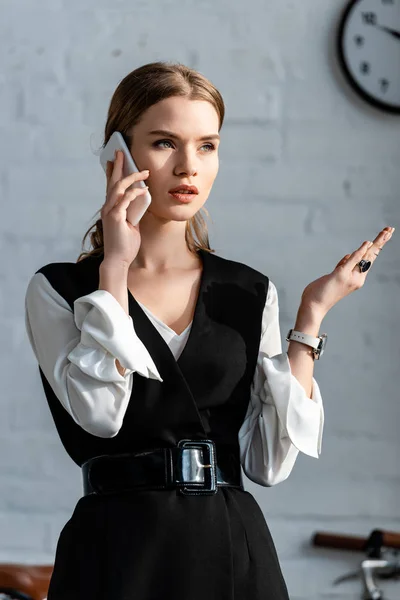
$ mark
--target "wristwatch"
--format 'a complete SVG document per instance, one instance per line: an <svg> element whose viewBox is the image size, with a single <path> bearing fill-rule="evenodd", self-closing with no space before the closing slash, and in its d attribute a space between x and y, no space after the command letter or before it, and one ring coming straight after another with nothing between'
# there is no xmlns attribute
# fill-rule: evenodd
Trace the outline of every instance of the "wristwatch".
<svg viewBox="0 0 400 600"><path fill-rule="evenodd" d="M308 334L290 329L285 340L289 342L291 340L300 342L312 347L312 351L315 359L319 360L323 354L327 341L327 337L328 337L326 333L321 334L319 337L314 337Z"/></svg>

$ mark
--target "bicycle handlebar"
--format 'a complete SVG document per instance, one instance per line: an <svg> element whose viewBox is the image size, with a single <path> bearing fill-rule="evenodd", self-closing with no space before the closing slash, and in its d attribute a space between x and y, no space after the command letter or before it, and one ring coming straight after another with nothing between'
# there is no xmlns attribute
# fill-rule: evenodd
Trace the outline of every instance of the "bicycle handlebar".
<svg viewBox="0 0 400 600"><path fill-rule="evenodd" d="M312 539L312 543L314 546L359 551L365 551L368 538L364 537L343 535L326 532L316 532Z"/></svg>
<svg viewBox="0 0 400 600"><path fill-rule="evenodd" d="M383 546L398 549L400 549L400 533L376 529L372 531L369 537L365 537L349 535L345 535L328 532L317 532L313 535L312 542L313 545L322 547L356 551L365 552L370 545L375 546Z"/></svg>
<svg viewBox="0 0 400 600"><path fill-rule="evenodd" d="M387 531L381 531L382 537L382 545L388 547L394 548L396 549L400 549L400 533L393 532Z"/></svg>

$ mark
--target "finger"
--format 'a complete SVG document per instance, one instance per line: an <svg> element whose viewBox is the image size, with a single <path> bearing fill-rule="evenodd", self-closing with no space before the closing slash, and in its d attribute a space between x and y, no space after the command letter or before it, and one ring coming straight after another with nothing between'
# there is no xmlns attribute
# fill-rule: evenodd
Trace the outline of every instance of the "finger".
<svg viewBox="0 0 400 600"><path fill-rule="evenodd" d="M373 242L367 241L365 241L359 248L352 253L350 255L347 261L347 262L351 267L353 269L361 259L362 259L368 248L372 246Z"/></svg>
<svg viewBox="0 0 400 600"><path fill-rule="evenodd" d="M149 170L144 170L139 172L135 172L123 178L123 166L125 158L122 151L116 151L116 158L114 162L114 168L110 180L111 185L115 185L117 182L120 183L124 191L134 183L143 180L147 178L149 174Z"/></svg>
<svg viewBox="0 0 400 600"><path fill-rule="evenodd" d="M140 187L134 188L132 188L126 192L122 195L120 195L118 200L114 203L113 207L117 207L121 205L123 202L127 201L128 203L140 195L144 195L148 190L147 186L143 187L145 188Z"/></svg>
<svg viewBox="0 0 400 600"><path fill-rule="evenodd" d="M101 210L101 218L103 218L111 213L115 215L122 214L124 210L128 207L131 201L135 200L136 197L143 195L149 190L147 186L144 188L134 188L128 192L119 196L119 198L116 198L113 203L110 198L105 202Z"/></svg>
<svg viewBox="0 0 400 600"><path fill-rule="evenodd" d="M367 249L363 257L363 259L371 262L371 266L373 264L387 242L391 239L394 229L390 227L386 227L381 231L375 239L371 247Z"/></svg>
<svg viewBox="0 0 400 600"><path fill-rule="evenodd" d="M113 163L113 168L111 173L110 182L110 186L112 187L119 181L120 181L123 175L123 165L124 159L123 152L119 151L115 151L115 157Z"/></svg>
<svg viewBox="0 0 400 600"><path fill-rule="evenodd" d="M109 197L110 191L118 180L117 175L119 167L118 166L118 153L116 150L115 154L114 161L107 161L106 174L107 181L106 186L106 197L105 202L111 199Z"/></svg>
<svg viewBox="0 0 400 600"><path fill-rule="evenodd" d="M335 269L346 264L346 263L350 256L350 254L346 254L337 264L335 268Z"/></svg>
<svg viewBox="0 0 400 600"><path fill-rule="evenodd" d="M133 173L122 179L121 182L125 188L126 189L136 182L145 180L149 175L149 171L148 170L144 170L139 172Z"/></svg>
<svg viewBox="0 0 400 600"><path fill-rule="evenodd" d="M390 240L393 234L395 229L391 227L386 227L378 234L373 243L375 249L379 248L380 251L384 245ZM372 251L372 247L370 250Z"/></svg>
<svg viewBox="0 0 400 600"><path fill-rule="evenodd" d="M106 170L106 181L107 179L106 187L107 192L109 188L110 179L112 174L113 168L113 161L107 161Z"/></svg>
<svg viewBox="0 0 400 600"><path fill-rule="evenodd" d="M112 189L110 195L110 203L115 204L115 200L116 201L120 200L123 195L135 190L142 189L146 189L141 186L135 186L133 185L139 181L142 181L148 177L148 173L136 173L134 182L130 181L128 177L118 181Z"/></svg>
<svg viewBox="0 0 400 600"><path fill-rule="evenodd" d="M112 212L116 214L122 214L126 220L126 211L131 202L135 200L139 196L145 195L148 190L147 185L146 188L135 188L135 190L130 193L125 194L121 199L121 200L117 202L109 212Z"/></svg>
<svg viewBox="0 0 400 600"><path fill-rule="evenodd" d="M132 187L132 189L138 189L132 186L136 183L140 181L144 181L149 175L149 171L141 171L143 172L134 173L124 178L119 180L113 184L113 176L110 180L110 197L109 199L114 205L115 201L114 195L118 199L128 191Z"/></svg>
<svg viewBox="0 0 400 600"><path fill-rule="evenodd" d="M126 181L130 178L126 178L119 181L111 188L110 187L112 184L110 179L110 184L107 193L105 204L107 208L107 213L118 203L124 198L124 196L132 191L139 190L145 190L145 193L148 189L147 185L145 188L139 187L131 187L133 184L128 182L127 186ZM146 174L142 173L136 173L136 181L143 180L148 177L148 171Z"/></svg>
<svg viewBox="0 0 400 600"><path fill-rule="evenodd" d="M377 237L375 238L374 243L375 244L379 243L380 244L386 243L391 238L393 231L394 233L394 228L388 226L381 230Z"/></svg>

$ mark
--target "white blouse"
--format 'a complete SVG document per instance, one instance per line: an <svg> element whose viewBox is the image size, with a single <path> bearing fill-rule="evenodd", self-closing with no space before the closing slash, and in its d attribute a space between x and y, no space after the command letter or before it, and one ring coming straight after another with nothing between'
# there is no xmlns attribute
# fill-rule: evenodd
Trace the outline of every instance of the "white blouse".
<svg viewBox="0 0 400 600"><path fill-rule="evenodd" d="M27 334L37 361L58 399L72 417L85 431L100 437L114 437L121 428L132 390L134 371L144 377L163 381L146 347L136 334L133 321L112 294L104 290L96 290L75 300L73 312L65 300L54 289L42 273L35 273L29 282L25 299L25 321ZM279 319L278 297L276 287L270 279L262 320L262 331L257 364L254 375L248 409L238 435L242 468L249 479L263 486L272 486L286 479L292 470L299 451L317 459L321 451L324 411L319 387L314 377L311 398L307 396L304 388L291 372L287 352L282 352ZM170 348L176 360L184 348L190 332L192 323L179 335L150 312L143 304L139 303ZM116 358L125 370L124 375L120 374L116 366Z"/></svg>

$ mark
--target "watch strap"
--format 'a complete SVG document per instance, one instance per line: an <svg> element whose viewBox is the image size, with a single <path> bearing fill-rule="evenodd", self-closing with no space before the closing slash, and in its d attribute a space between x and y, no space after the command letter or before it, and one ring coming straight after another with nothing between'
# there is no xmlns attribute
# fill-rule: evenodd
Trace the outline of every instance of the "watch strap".
<svg viewBox="0 0 400 600"><path fill-rule="evenodd" d="M316 350L320 343L320 337L315 337L305 333L291 329L288 333L286 341L291 341L291 340L300 342L310 346Z"/></svg>

